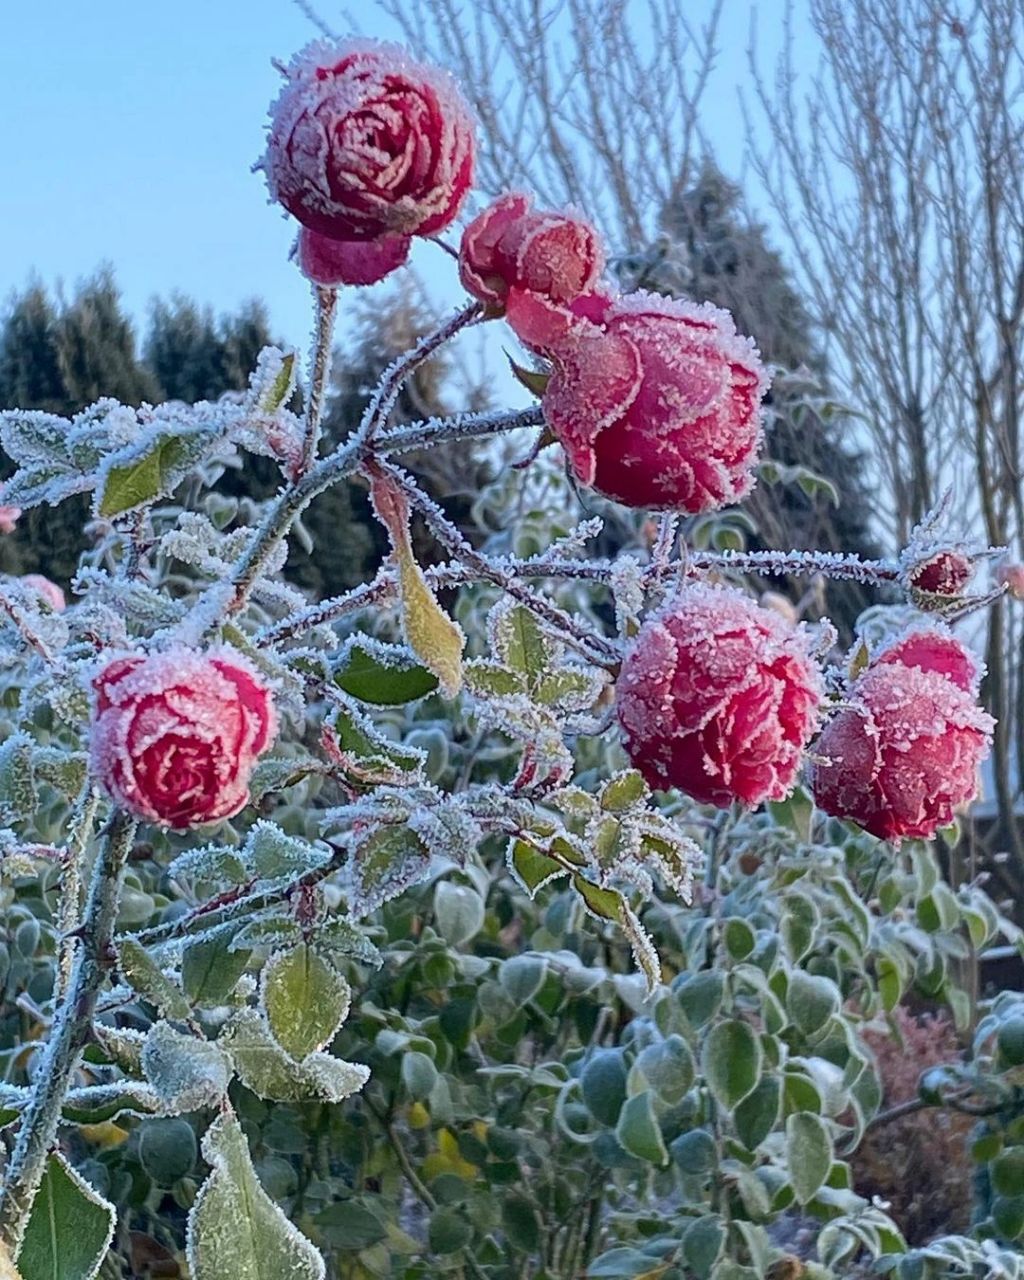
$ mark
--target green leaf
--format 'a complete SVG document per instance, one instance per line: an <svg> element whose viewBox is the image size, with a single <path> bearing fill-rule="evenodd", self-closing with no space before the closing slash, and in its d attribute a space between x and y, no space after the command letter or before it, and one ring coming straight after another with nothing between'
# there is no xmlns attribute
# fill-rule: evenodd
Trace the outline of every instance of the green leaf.
<svg viewBox="0 0 1024 1280"><path fill-rule="evenodd" d="M518 1008L522 1008L537 995L543 985L548 966L546 956L531 953L513 956L503 962L499 970L498 976L500 984Z"/></svg>
<svg viewBox="0 0 1024 1280"><path fill-rule="evenodd" d="M189 428L179 427L172 432L149 437L118 450L111 455L100 473L95 511L102 517L109 519L146 505L158 498L170 494L207 452L219 435L218 431L208 428Z"/></svg>
<svg viewBox="0 0 1024 1280"><path fill-rule="evenodd" d="M724 1109L730 1110L751 1093L760 1078L762 1062L762 1050L759 1038L747 1023L737 1020L729 1020L714 1025L706 1038L701 1058L701 1069L708 1086Z"/></svg>
<svg viewBox="0 0 1024 1280"><path fill-rule="evenodd" d="M230 1055L236 1071L245 1086L260 1097L276 1101L289 1101L314 1097L336 1103L361 1089L370 1075L368 1069L321 1052L310 1053L299 1064L287 1055L274 1038L264 1017L255 1009L247 1008L238 1011L227 1023L217 1044Z"/></svg>
<svg viewBox="0 0 1024 1280"><path fill-rule="evenodd" d="M552 373L523 367L519 364L506 351L507 358L513 375L520 384L530 391L539 399L543 397Z"/></svg>
<svg viewBox="0 0 1024 1280"><path fill-rule="evenodd" d="M442 880L437 883L434 894L434 911L437 930L449 945L454 948L461 946L474 937L483 926L485 918L485 904L479 893L470 886L457 884L449 880Z"/></svg>
<svg viewBox="0 0 1024 1280"><path fill-rule="evenodd" d="M716 1215L705 1214L695 1219L687 1228L683 1236L682 1243L683 1254L689 1266L700 1280L704 1280L710 1273L721 1253L725 1240L725 1230L720 1218Z"/></svg>
<svg viewBox="0 0 1024 1280"><path fill-rule="evenodd" d="M599 794L599 801L603 809L609 812L619 814L625 813L645 803L650 793L647 784L641 774L635 770L627 770L609 779L603 786Z"/></svg>
<svg viewBox="0 0 1024 1280"><path fill-rule="evenodd" d="M185 1020L191 1015L191 1007L188 1000L172 980L164 974L142 945L128 937L117 944L118 965L124 978L143 999L154 1005L162 1016L174 1020Z"/></svg>
<svg viewBox="0 0 1024 1280"><path fill-rule="evenodd" d="M625 1151L639 1159L663 1167L668 1163L668 1154L654 1112L650 1092L646 1090L627 1099L621 1109L615 1131L616 1139Z"/></svg>
<svg viewBox="0 0 1024 1280"><path fill-rule="evenodd" d="M349 908L352 916L361 917L402 893L422 876L430 865L430 855L422 839L406 825L384 825L375 829L357 847L352 868L353 890L350 896Z"/></svg>
<svg viewBox="0 0 1024 1280"><path fill-rule="evenodd" d="M149 1030L142 1052L142 1066L147 1079L167 1111L185 1112L219 1104L226 1093L231 1077L230 1062L218 1046L191 1034L180 1032L165 1022L157 1022Z"/></svg>
<svg viewBox="0 0 1024 1280"><path fill-rule="evenodd" d="M331 721L342 757L342 767L357 780L372 784L405 784L421 776L426 757L426 752L393 741L383 736L368 719L356 713L355 708L339 708L335 710Z"/></svg>
<svg viewBox="0 0 1024 1280"><path fill-rule="evenodd" d="M428 1240L430 1248L434 1253L445 1255L456 1253L467 1246L473 1238L473 1228L464 1211L453 1206L441 1206L432 1213L428 1228Z"/></svg>
<svg viewBox="0 0 1024 1280"><path fill-rule="evenodd" d="M627 1074L622 1051L614 1048L596 1050L587 1060L581 1073L580 1084L583 1100L593 1116L601 1123L611 1127L617 1124L620 1112L627 1095Z"/></svg>
<svg viewBox="0 0 1024 1280"><path fill-rule="evenodd" d="M293 1059L300 1060L329 1044L348 1014L351 993L348 983L329 962L316 953L304 942L287 951L278 952L268 960L262 975L263 1000L271 1030L276 1040Z"/></svg>
<svg viewBox="0 0 1024 1280"><path fill-rule="evenodd" d="M296 374L296 355L294 351L281 352L274 348L265 348L261 355L254 383L261 372L268 373L277 365L277 373L267 386L260 386L255 407L260 414L270 416L278 412L289 400L294 389Z"/></svg>
<svg viewBox="0 0 1024 1280"><path fill-rule="evenodd" d="M107 1252L116 1225L116 1210L75 1170L59 1152L48 1156L45 1172L32 1208L17 1261L21 1280L93 1280Z"/></svg>
<svg viewBox="0 0 1024 1280"><path fill-rule="evenodd" d="M789 976L786 1000L787 1011L793 1023L805 1035L813 1035L820 1030L837 1010L840 1002L840 993L835 984L827 978L810 974L800 969L794 969Z"/></svg>
<svg viewBox="0 0 1024 1280"><path fill-rule="evenodd" d="M231 951L232 930L224 930L189 941L182 955L181 974L182 984L189 1001L201 1007L215 1007L227 1001L246 967L251 953L245 950Z"/></svg>
<svg viewBox="0 0 1024 1280"><path fill-rule="evenodd" d="M507 697L526 692L525 682L519 674L497 663L484 659L472 659L464 665L464 676L466 684L471 692L481 697Z"/></svg>
<svg viewBox="0 0 1024 1280"><path fill-rule="evenodd" d="M401 1074L402 1082L410 1098L420 1101L425 1101L430 1097L438 1078L438 1072L432 1059L425 1053L413 1050L403 1054L401 1064Z"/></svg>
<svg viewBox="0 0 1024 1280"><path fill-rule="evenodd" d="M677 1034L671 1034L661 1042L649 1044L638 1056L636 1064L651 1088L661 1101L671 1106L680 1102L692 1085L695 1077L696 1067L691 1051L685 1040Z"/></svg>
<svg viewBox="0 0 1024 1280"><path fill-rule="evenodd" d="M513 839L510 843L507 857L509 868L530 897L533 898L541 887L551 881L567 874L565 868L523 840Z"/></svg>
<svg viewBox="0 0 1024 1280"><path fill-rule="evenodd" d="M254 879L265 880L293 880L308 872L322 868L332 859L331 849L314 845L307 841L287 834L274 823L260 820L251 827L242 850L242 855Z"/></svg>
<svg viewBox="0 0 1024 1280"><path fill-rule="evenodd" d="M786 1123L786 1149L789 1179L798 1203L806 1206L826 1182L833 1160L832 1141L826 1124L819 1116L809 1112L798 1112L789 1116Z"/></svg>
<svg viewBox="0 0 1024 1280"><path fill-rule="evenodd" d="M365 637L355 637L348 647L334 677L335 683L345 692L362 701L377 705L400 705L419 699L436 690L438 686L438 676L415 661L409 652L399 647L374 642L372 647Z"/></svg>
<svg viewBox="0 0 1024 1280"><path fill-rule="evenodd" d="M734 1110L733 1119L738 1137L748 1150L754 1151L772 1132L778 1119L781 1094L780 1082L776 1076L765 1075L754 1089Z"/></svg>
<svg viewBox="0 0 1024 1280"><path fill-rule="evenodd" d="M388 1227L367 1197L356 1197L331 1204L316 1214L315 1220L318 1231L327 1243L337 1249L353 1252L364 1250L386 1239L388 1235Z"/></svg>
<svg viewBox="0 0 1024 1280"><path fill-rule="evenodd" d="M213 1170L200 1189L188 1218L187 1255L192 1280L315 1280L326 1280L325 1262L310 1241L301 1234L263 1190L255 1174L243 1132L232 1112L220 1114L204 1136L201 1151Z"/></svg>
<svg viewBox="0 0 1024 1280"><path fill-rule="evenodd" d="M495 646L501 659L505 664L523 675L532 690L550 667L550 643L534 615L522 605L509 605L496 612L492 621L494 629Z"/></svg>
<svg viewBox="0 0 1024 1280"><path fill-rule="evenodd" d="M733 917L725 920L722 929L722 939L729 956L736 961L743 960L753 952L756 946L756 935L754 930L747 921L738 917Z"/></svg>
<svg viewBox="0 0 1024 1280"><path fill-rule="evenodd" d="M535 1210L530 1200L520 1192L513 1191L504 1198L502 1205L502 1224L511 1244L516 1248L524 1252L531 1252L537 1248L540 1240L540 1227Z"/></svg>
<svg viewBox="0 0 1024 1280"><path fill-rule="evenodd" d="M702 970L686 977L676 989L676 998L685 1017L692 1028L697 1030L704 1026L718 1011L721 1006L724 995L725 982L723 973L717 970Z"/></svg>

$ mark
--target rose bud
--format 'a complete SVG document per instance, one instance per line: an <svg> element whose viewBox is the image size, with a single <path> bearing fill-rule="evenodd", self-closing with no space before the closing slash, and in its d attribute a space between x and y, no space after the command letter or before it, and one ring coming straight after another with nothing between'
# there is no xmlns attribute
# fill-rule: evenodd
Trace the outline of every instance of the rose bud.
<svg viewBox="0 0 1024 1280"><path fill-rule="evenodd" d="M228 646L205 653L179 648L156 654L113 659L96 677L90 755L92 771L115 801L142 819L179 830L232 817L246 805L251 768L276 735L277 717L270 690L252 663Z"/></svg>
<svg viewBox="0 0 1024 1280"><path fill-rule="evenodd" d="M352 40L339 43L316 41L297 54L287 68L287 82L270 111L271 122L264 166L271 195L305 226L334 240L363 241L439 233L454 220L472 184L475 142L471 114L449 74L438 68L419 64L400 46Z"/></svg>
<svg viewBox="0 0 1024 1280"><path fill-rule="evenodd" d="M393 236L367 241L335 240L303 226L299 234L297 253L300 268L305 276L316 285L329 288L340 286L367 286L378 282L406 262L412 240L407 236Z"/></svg>
<svg viewBox="0 0 1024 1280"><path fill-rule="evenodd" d="M66 599L63 590L56 584L42 575L36 574L28 574L19 578L22 585L31 589L39 595L56 612L63 612L66 608Z"/></svg>
<svg viewBox="0 0 1024 1280"><path fill-rule="evenodd" d="M493 307L504 307L512 291L529 293L565 305L593 289L604 267L604 252L599 236L590 223L570 214L531 210L531 196L508 194L497 200L467 226L462 237L459 266L460 278L469 293Z"/></svg>
<svg viewBox="0 0 1024 1280"><path fill-rule="evenodd" d="M823 692L822 677L812 657L809 635L737 590L697 584L685 587L642 626L625 660L616 686L618 714L629 757L653 788L677 787L698 801L724 807L737 800L749 806L783 798L793 786L806 745L817 727Z"/></svg>
<svg viewBox="0 0 1024 1280"><path fill-rule="evenodd" d="M908 636L884 652L851 687L848 704L827 724L816 745L812 784L815 801L826 813L852 821L878 837L898 842L907 836L928 839L953 820L956 811L976 797L979 765L988 753L994 721L976 703L971 689L978 670L952 636L922 632Z"/></svg>
<svg viewBox="0 0 1024 1280"><path fill-rule="evenodd" d="M974 560L960 551L943 550L911 565L906 574L906 581L912 589L930 594L955 597L960 595L969 583L974 573Z"/></svg>
<svg viewBox="0 0 1024 1280"><path fill-rule="evenodd" d="M738 336L729 314L716 308L636 292L611 302L598 324L576 319L549 351L555 368L542 400L547 425L565 450L572 471L582 484L629 506L700 513L740 500L753 485L752 471L762 436L761 403L768 381L752 341Z"/></svg>

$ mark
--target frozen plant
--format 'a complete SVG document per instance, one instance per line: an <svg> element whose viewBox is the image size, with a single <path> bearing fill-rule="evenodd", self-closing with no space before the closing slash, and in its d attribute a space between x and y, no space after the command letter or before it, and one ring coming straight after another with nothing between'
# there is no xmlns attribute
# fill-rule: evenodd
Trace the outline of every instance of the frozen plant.
<svg viewBox="0 0 1024 1280"><path fill-rule="evenodd" d="M596 230L577 214L534 210L529 196L507 193L470 223L454 258L472 300L389 365L348 438L324 451L321 435L338 286L372 284L404 263L411 237L438 238L458 216L472 182L475 137L467 107L447 75L386 44L317 42L293 58L272 113L264 167L271 194L299 221L298 265L315 287L315 341L299 416L291 407L299 370L294 352L264 351L246 394L210 404L126 407L105 399L71 420L16 410L0 415L0 443L17 468L4 488L0 527L9 532L22 509L91 493L96 540L67 604L51 583L29 577L0 583L6 690L14 724L0 751L0 871L59 878L50 935L57 958L53 991L25 998L43 1033L35 1062L2 1090L11 1140L0 1197L0 1242L25 1277L71 1273L63 1252L74 1244L76 1276L96 1275L110 1242L116 1211L67 1161L58 1142L61 1124L213 1113L201 1147L211 1171L190 1208L187 1243L192 1278L326 1275L324 1258L262 1189L235 1106L239 1088L270 1101L336 1104L367 1087L369 1068L330 1052L358 999L345 973L382 962L363 923L379 908L445 875L434 894L438 926L456 948L479 931L488 882L480 849L498 841L517 887L531 899L557 883L594 930L627 938L640 976L628 989L638 1009L666 994L646 915L656 883L687 905L704 868L701 926L709 956L725 828L702 805L744 814L765 802L797 804L800 773L808 769L820 807L889 840L931 836L973 798L992 723L977 705L976 666L944 626L1000 594L964 595L975 561L957 542L916 541L899 560L867 561L835 553L709 550L696 524L743 497L754 483L768 377L752 341L717 308L616 290L600 278L606 255ZM559 444L575 482L636 511L663 511L646 552L588 556L599 521L568 529L530 552L471 544L401 461L414 450L525 431L539 432L526 470L550 465L540 450ZM744 574L833 575L898 590L945 621L826 670L827 626L816 635L745 593ZM504 318L539 366L520 374L540 397L536 406L393 425L395 401L420 365L461 331ZM335 599L308 601L281 576L302 512L334 484L365 483L392 550L374 579ZM779 1094L765 1089L763 1115L739 1121L764 1182L733 1169L723 1187L765 1203L774 1177L806 1204L830 1190L834 1134L798 1092L781 1143ZM704 1100L721 1118L756 1095L763 1056L755 1024L740 1011L713 1026L700 1047ZM445 726L468 720L480 745L501 736L515 745L514 769L490 768L486 750L453 775L443 765L451 733L409 727L398 710L428 699ZM225 465L248 453L274 457L282 475L277 495L257 510L223 504L215 488ZM669 1112L687 1097L697 1068L679 1030L640 1055ZM795 968L788 996L800 1036L814 1037L840 1006L835 984ZM663 1167L668 1161L648 1091L625 1097L620 1148ZM130 863L145 848L162 863L175 898L137 914ZM857 1227L843 1235L883 1253L899 1238L879 1209L855 1207ZM630 768L580 767L619 730ZM414 555L413 521L425 526L444 559L426 571ZM700 1177L703 1155L686 1142L673 1156L686 1178ZM706 1022L724 1005L726 974L711 967ZM739 961L754 953L753 932L743 924L726 948ZM54 1210L82 1227L71 1243L46 1230ZM805 1071L839 1096L825 1051ZM275 820L278 796L301 794L288 827ZM681 1028L701 1029L696 996Z"/></svg>

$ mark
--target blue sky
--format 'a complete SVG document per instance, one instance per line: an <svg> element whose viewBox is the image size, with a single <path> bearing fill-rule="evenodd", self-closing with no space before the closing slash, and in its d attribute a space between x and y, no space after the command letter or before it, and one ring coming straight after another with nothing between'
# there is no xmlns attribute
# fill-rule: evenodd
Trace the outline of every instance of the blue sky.
<svg viewBox="0 0 1024 1280"><path fill-rule="evenodd" d="M0 117L4 122L5 180L0 198L0 301L36 273L45 283L73 282L105 260L113 264L129 310L142 319L150 298L178 289L223 311L256 294L267 301L275 331L288 342L305 345L309 321L308 295L303 280L287 259L294 229L266 200L262 179L249 170L261 152L266 106L278 89L271 58L284 58L317 33L289 0L4 0L0 57ZM723 105L706 119L712 141L725 166L735 172L743 153L734 87L744 73L750 8L747 0L726 0L715 101ZM433 246L421 246L416 262L441 301L451 269ZM761 27L770 39L784 0L761 0ZM368 35L394 35L368 4L360 13ZM345 29L335 5L321 4L332 25Z"/></svg>

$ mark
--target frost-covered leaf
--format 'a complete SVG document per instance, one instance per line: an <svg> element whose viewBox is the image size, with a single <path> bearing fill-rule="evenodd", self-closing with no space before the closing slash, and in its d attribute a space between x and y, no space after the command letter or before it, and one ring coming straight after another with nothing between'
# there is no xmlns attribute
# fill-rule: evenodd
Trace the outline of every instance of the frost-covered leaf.
<svg viewBox="0 0 1024 1280"><path fill-rule="evenodd" d="M62 1108L62 1116L65 1121L81 1125L102 1124L124 1114L141 1117L153 1116L162 1110L161 1100L154 1089L142 1082L122 1081L114 1084L88 1086L70 1091Z"/></svg>
<svg viewBox="0 0 1024 1280"><path fill-rule="evenodd" d="M397 743L383 736L368 719L353 708L338 707L331 716L330 724L337 739L337 763L356 780L375 785L390 784L399 785L420 777L426 760L426 753L416 748Z"/></svg>
<svg viewBox="0 0 1024 1280"><path fill-rule="evenodd" d="M317 1280L325 1280L327 1270L317 1249L288 1220L284 1213L268 1196L257 1179L242 1129L232 1112L224 1112L211 1124L202 1142L202 1154L213 1170L201 1187L188 1217L187 1254L192 1280Z"/></svg>
<svg viewBox="0 0 1024 1280"><path fill-rule="evenodd" d="M245 861L239 850L228 846L208 845L188 850L174 858L167 869L168 877L180 882L216 886L236 886L246 884L251 877Z"/></svg>
<svg viewBox="0 0 1024 1280"><path fill-rule="evenodd" d="M406 826L390 825L379 827L356 845L348 870L351 886L349 909L354 917L361 918L397 896L422 878L430 864L430 854L421 837Z"/></svg>
<svg viewBox="0 0 1024 1280"><path fill-rule="evenodd" d="M297 360L295 351L283 352L274 346L262 349L257 360L257 366L250 379L250 394L256 412L262 415L272 415L285 406L291 397L295 387Z"/></svg>
<svg viewBox="0 0 1024 1280"><path fill-rule="evenodd" d="M636 770L630 769L617 774L605 782L600 791L598 798L601 807L611 813L624 814L646 803L650 793L647 785L641 774Z"/></svg>
<svg viewBox="0 0 1024 1280"><path fill-rule="evenodd" d="M326 865L333 856L331 850L287 834L275 824L265 821L258 821L252 826L242 849L242 856L251 875L254 879L271 881L292 880Z"/></svg>
<svg viewBox="0 0 1024 1280"><path fill-rule="evenodd" d="M87 756L81 752L69 752L56 747L36 746L33 753L33 769L37 780L48 784L69 798L77 796L85 782L88 768Z"/></svg>
<svg viewBox="0 0 1024 1280"><path fill-rule="evenodd" d="M463 665L465 682L470 691L480 697L500 698L513 697L527 692L526 682L520 674L496 662L485 659L473 659Z"/></svg>
<svg viewBox="0 0 1024 1280"><path fill-rule="evenodd" d="M620 927L630 943L634 959L644 975L648 992L652 992L660 981L661 969L659 958L649 936L621 893L617 890L599 886L578 873L572 876L572 884L589 913L598 919L614 922Z"/></svg>
<svg viewBox="0 0 1024 1280"><path fill-rule="evenodd" d="M532 899L541 887L553 880L568 874L566 868L524 840L514 838L509 845L507 853L508 868Z"/></svg>
<svg viewBox="0 0 1024 1280"><path fill-rule="evenodd" d="M361 701L377 705L398 705L420 699L438 688L438 675L416 661L409 651L399 646L387 645L368 636L356 635L346 646L335 670L335 683L345 692Z"/></svg>
<svg viewBox="0 0 1024 1280"><path fill-rule="evenodd" d="M186 945L182 955L181 978L183 988L192 1004L202 1007L215 1007L226 1002L232 993L247 965L250 953L243 950L234 950L231 946L234 934L233 929L222 929L191 939Z"/></svg>
<svg viewBox="0 0 1024 1280"><path fill-rule="evenodd" d="M482 927L485 919L485 904L479 893L473 888L442 879L436 886L434 896L434 911L437 930L450 946L459 947L476 935Z"/></svg>
<svg viewBox="0 0 1024 1280"><path fill-rule="evenodd" d="M401 599L401 611L404 635L410 647L424 665L436 676L443 694L450 699L456 696L462 684L462 655L465 644L465 636L460 626L444 612L438 603L413 555L411 546L397 552Z"/></svg>
<svg viewBox="0 0 1024 1280"><path fill-rule="evenodd" d="M176 1113L217 1105L225 1095L231 1076L230 1061L220 1047L194 1035L178 1031L166 1022L158 1022L151 1027L142 1051L142 1064L147 1078L167 1112Z"/></svg>
<svg viewBox="0 0 1024 1280"><path fill-rule="evenodd" d="M259 761L252 773L249 787L251 803L256 806L269 794L279 792L297 784L311 775L322 770L320 763L311 757L297 758L266 758Z"/></svg>
<svg viewBox="0 0 1024 1280"><path fill-rule="evenodd" d="M752 1028L745 1022L735 1019L714 1024L706 1038L701 1057L701 1069L708 1086L718 1101L726 1110L730 1110L751 1093L760 1078L763 1054L760 1041Z"/></svg>
<svg viewBox="0 0 1024 1280"><path fill-rule="evenodd" d="M366 935L354 925L341 917L335 917L318 927L315 937L315 944L318 951L333 953L340 957L345 957L380 968L384 961L380 951Z"/></svg>
<svg viewBox="0 0 1024 1280"><path fill-rule="evenodd" d="M225 1026L218 1043L230 1056L239 1077L248 1089L264 1099L286 1101L315 1097L330 1102L338 1102L361 1089L369 1077L369 1069L359 1064L350 1063L321 1052L311 1053L298 1063L286 1053L276 1041L265 1018L256 1010L249 1008L237 1011Z"/></svg>
<svg viewBox="0 0 1024 1280"><path fill-rule="evenodd" d="M169 495L204 456L221 433L218 428L182 425L171 430L155 431L114 452L104 462L99 474L96 499L96 513L105 518L112 518L146 505L159 497Z"/></svg>
<svg viewBox="0 0 1024 1280"><path fill-rule="evenodd" d="M14 409L0 413L0 444L9 458L20 464L36 462L69 463L67 437L70 424L67 419L43 411Z"/></svg>
<svg viewBox="0 0 1024 1280"><path fill-rule="evenodd" d="M621 1108L615 1130L615 1135L621 1147L636 1158L663 1168L668 1162L668 1154L655 1115L650 1093L646 1090L627 1099Z"/></svg>
<svg viewBox="0 0 1024 1280"><path fill-rule="evenodd" d="M53 1153L48 1157L45 1172L30 1214L17 1262L22 1280L92 1280L97 1274L109 1247L116 1223L116 1210L68 1162L61 1153Z"/></svg>
<svg viewBox="0 0 1024 1280"><path fill-rule="evenodd" d="M141 944L127 937L117 944L118 966L124 978L142 998L154 1005L161 1015L172 1020L185 1020L190 1016L191 1006L175 982L164 973L156 962Z"/></svg>
<svg viewBox="0 0 1024 1280"><path fill-rule="evenodd" d="M31 737L24 733L13 733L0 746L0 812L6 822L15 822L28 817L36 810L38 803L33 756L34 743Z"/></svg>
<svg viewBox="0 0 1024 1280"><path fill-rule="evenodd" d="M492 610L490 622L492 645L501 663L523 676L531 690L535 689L550 668L553 656L552 645L532 613L521 604L503 604Z"/></svg>
<svg viewBox="0 0 1024 1280"><path fill-rule="evenodd" d="M786 1123L786 1151L790 1180L798 1203L804 1205L810 1202L824 1184L832 1164L832 1142L826 1123L817 1115L811 1112L798 1112L789 1116Z"/></svg>
<svg viewBox="0 0 1024 1280"><path fill-rule="evenodd" d="M278 910L248 921L232 938L228 948L233 951L237 950L250 951L257 948L269 948L275 950L297 944L302 941L302 930L294 918Z"/></svg>
<svg viewBox="0 0 1024 1280"><path fill-rule="evenodd" d="M329 1044L348 1014L351 993L347 982L330 963L304 942L286 951L276 952L268 961L262 973L262 996L269 1024L275 1039L292 1058L300 1060Z"/></svg>

